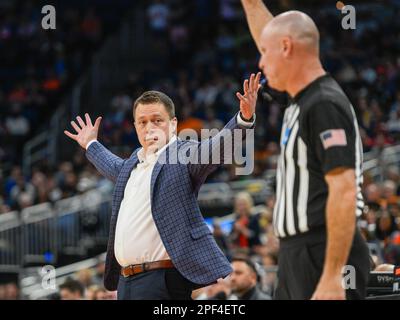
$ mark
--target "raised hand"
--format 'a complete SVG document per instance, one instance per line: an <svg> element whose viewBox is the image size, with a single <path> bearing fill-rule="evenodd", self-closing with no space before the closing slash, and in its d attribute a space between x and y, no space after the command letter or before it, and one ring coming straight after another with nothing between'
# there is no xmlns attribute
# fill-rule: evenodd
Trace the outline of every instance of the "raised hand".
<svg viewBox="0 0 400 320"><path fill-rule="evenodd" d="M71 121L71 125L75 130L77 134L73 134L66 130L64 132L68 137L76 141L82 148L86 149L88 143L93 140L97 140L98 132L100 124L102 118L100 117L97 118L94 125L93 125L90 117L87 113L85 114L86 124L79 115L76 119L78 123L76 125L75 121Z"/></svg>
<svg viewBox="0 0 400 320"><path fill-rule="evenodd" d="M255 112L258 91L261 87L260 80L261 74L260 72L256 75L251 73L250 79L245 79L243 86L244 96L237 91L236 95L240 102L240 110L242 115L245 120L250 120Z"/></svg>

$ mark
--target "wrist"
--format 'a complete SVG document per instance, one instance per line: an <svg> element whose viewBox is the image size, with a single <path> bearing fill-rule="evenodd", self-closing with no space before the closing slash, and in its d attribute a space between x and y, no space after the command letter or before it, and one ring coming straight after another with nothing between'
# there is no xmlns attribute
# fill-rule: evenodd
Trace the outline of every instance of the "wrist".
<svg viewBox="0 0 400 320"><path fill-rule="evenodd" d="M330 269L324 268L322 273L321 278L327 279L331 279L340 277L341 279L342 275L342 269L344 268L328 268Z"/></svg>
<svg viewBox="0 0 400 320"><path fill-rule="evenodd" d="M97 141L97 139L93 139L89 140L85 147L86 150L89 148L92 143Z"/></svg>
<svg viewBox="0 0 400 320"><path fill-rule="evenodd" d="M248 120L247 117L244 116L240 110L239 115L240 117L243 121L248 122L253 122L254 120L254 112Z"/></svg>

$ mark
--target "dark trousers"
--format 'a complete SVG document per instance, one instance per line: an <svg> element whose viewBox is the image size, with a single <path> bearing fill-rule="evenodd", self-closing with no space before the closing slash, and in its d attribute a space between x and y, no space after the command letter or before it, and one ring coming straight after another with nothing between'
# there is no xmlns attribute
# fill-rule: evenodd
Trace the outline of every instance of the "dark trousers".
<svg viewBox="0 0 400 320"><path fill-rule="evenodd" d="M186 279L175 269L159 269L138 274L127 278L120 276L117 292L118 300L191 300L191 294L194 287L193 283Z"/></svg>
<svg viewBox="0 0 400 320"><path fill-rule="evenodd" d="M278 257L278 284L274 295L274 299L279 300L285 300L289 299L300 300L307 300L311 298L317 286L322 273L325 259L326 239L326 234L325 229L318 230L281 240L279 256ZM351 288L346 289L346 299L364 299L366 295L366 289L370 268L369 250L359 231L356 230L348 260L347 265L354 267L355 273L355 288ZM344 281L349 285L351 282ZM345 272L344 275L350 274Z"/></svg>

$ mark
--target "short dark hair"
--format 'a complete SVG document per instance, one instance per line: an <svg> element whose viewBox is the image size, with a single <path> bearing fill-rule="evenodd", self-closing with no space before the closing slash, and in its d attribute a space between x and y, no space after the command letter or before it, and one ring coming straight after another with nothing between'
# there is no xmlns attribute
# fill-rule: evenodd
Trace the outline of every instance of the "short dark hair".
<svg viewBox="0 0 400 320"><path fill-rule="evenodd" d="M144 104L144 105L148 104L157 103L163 104L171 119L175 117L175 107L173 102L171 98L165 94L161 92L152 90L153 91L147 91L143 93L140 97L136 99L133 105L133 117L135 117L135 113L136 109L139 104Z"/></svg>
<svg viewBox="0 0 400 320"><path fill-rule="evenodd" d="M247 258L239 256L237 257L233 257L231 263L235 262L243 262L255 273L256 277L256 282L259 283L260 283L261 279L261 276L258 270L256 265L253 261L248 258Z"/></svg>
<svg viewBox="0 0 400 320"><path fill-rule="evenodd" d="M59 286L60 291L64 289L68 290L73 293L79 292L82 297L84 294L84 288L82 284L78 281L73 279L68 278L64 283Z"/></svg>
<svg viewBox="0 0 400 320"><path fill-rule="evenodd" d="M257 276L258 274L256 266L250 259L239 256L237 257L233 257L232 259L232 263L235 262L243 262L248 265L249 269L250 268Z"/></svg>

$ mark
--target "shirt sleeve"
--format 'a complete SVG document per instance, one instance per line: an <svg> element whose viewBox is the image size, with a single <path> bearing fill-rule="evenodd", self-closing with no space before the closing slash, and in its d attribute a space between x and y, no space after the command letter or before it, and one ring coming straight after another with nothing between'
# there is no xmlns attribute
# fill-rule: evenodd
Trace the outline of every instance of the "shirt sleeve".
<svg viewBox="0 0 400 320"><path fill-rule="evenodd" d="M89 141L86 146L86 150L89 148L92 143L97 141L97 139L92 139L94 140Z"/></svg>
<svg viewBox="0 0 400 320"><path fill-rule="evenodd" d="M252 121L246 121L241 117L240 112L238 112L237 117L237 123L242 126L244 127L251 128L255 123L256 118L256 114L254 112Z"/></svg>
<svg viewBox="0 0 400 320"><path fill-rule="evenodd" d="M306 117L308 132L308 140L312 150L321 164L323 172L326 173L336 168L340 167L355 168L356 136L355 129L352 117L347 112L337 105L331 102L322 102L311 107Z"/></svg>

